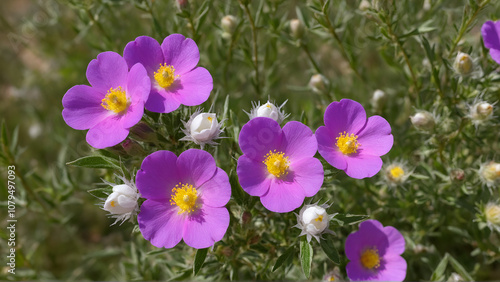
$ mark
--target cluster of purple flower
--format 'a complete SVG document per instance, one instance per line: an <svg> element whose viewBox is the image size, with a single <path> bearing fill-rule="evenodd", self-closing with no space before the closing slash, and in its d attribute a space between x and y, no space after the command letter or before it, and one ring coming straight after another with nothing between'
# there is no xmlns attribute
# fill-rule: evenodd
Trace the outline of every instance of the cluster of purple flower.
<svg viewBox="0 0 500 282"><path fill-rule="evenodd" d="M237 173L241 187L250 195L260 197L262 205L270 211L282 213L290 212L303 205L304 199L316 195L323 184L324 172L322 163L314 157L317 151L330 164L353 178L371 177L380 171L382 164L381 156L389 152L393 144L390 124L380 116L367 117L363 106L352 100L344 99L328 105L324 117L324 126L318 127L315 135L310 128L298 121L290 121L281 128L277 118L255 117L242 127L239 137L239 145L243 154L238 160ZM91 86L77 85L68 90L63 99L63 118L71 128L82 130L88 129L87 142L95 148L104 148L116 145L127 138L130 128L140 121L146 109L153 112L168 113L175 110L182 104L188 106L200 105L207 100L213 87L212 77L206 69L197 66L200 57L198 47L194 41L179 34L167 36L161 45L153 38L142 36L126 45L123 57L114 52L103 52L90 62L87 71L87 78ZM156 247L172 248L182 240L193 248L207 248L223 238L229 225L230 216L226 206L231 196L231 187L227 173L216 166L214 158L204 150L190 149L177 156L174 152L162 150L153 153L144 159L135 179L138 191L146 201L142 204L137 218L141 234ZM406 263L401 256L405 245L403 236L393 227L384 227L376 220L362 222L360 230L347 237L346 254L351 261L347 267L348 276L355 280L403 280L406 274ZM112 199L105 204L111 208L126 202L132 208L133 197L123 198L117 188ZM274 105L266 103L271 112ZM314 220L323 220L323 215Z"/></svg>

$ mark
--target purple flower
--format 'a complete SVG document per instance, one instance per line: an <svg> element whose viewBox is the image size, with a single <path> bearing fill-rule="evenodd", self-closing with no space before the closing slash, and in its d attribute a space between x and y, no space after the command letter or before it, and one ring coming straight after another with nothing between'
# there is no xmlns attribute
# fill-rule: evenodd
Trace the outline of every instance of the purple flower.
<svg viewBox="0 0 500 282"><path fill-rule="evenodd" d="M62 102L64 109L62 113L63 118L70 127L80 130L89 129L86 138L88 143L95 148L104 148L116 145L122 141L128 136L130 128L141 120L144 112L144 106L150 91L150 84L146 71L142 65L138 64L131 66L130 71L124 59L118 54L114 52L103 52L88 64L86 75L91 86L83 85L77 85L69 89L63 97Z"/></svg>
<svg viewBox="0 0 500 282"><path fill-rule="evenodd" d="M213 82L212 77L206 69L201 67L196 67L199 61L200 56L198 48L196 44L192 39L186 38L180 34L173 34L165 38L161 46L155 39L145 36L141 36L130 42L126 46L124 50L124 57L130 67L137 63L141 63L145 68L151 80L151 92L145 106L147 110L154 112L167 113L171 112L177 109L181 104L189 106L199 105L207 100L213 87Z"/></svg>
<svg viewBox="0 0 500 282"><path fill-rule="evenodd" d="M347 237L345 245L345 254L350 261L346 267L348 278L354 281L403 281L406 275L407 263L400 255L405 251L405 242L404 238L398 230L391 226L384 227L381 223L375 220L368 220L361 223L358 231L352 233Z"/></svg>
<svg viewBox="0 0 500 282"><path fill-rule="evenodd" d="M485 47L489 49L491 57L500 65L500 21L493 22L491 21L487 21L482 25L481 31Z"/></svg>
<svg viewBox="0 0 500 282"><path fill-rule="evenodd" d="M268 210L276 212L289 212L301 206L305 197L312 197L318 192L323 182L324 174L321 162L314 157L317 150L317 142L311 130L302 123L294 121L289 122L281 129L280 125L275 120L265 117L255 117L242 127L239 137L239 145L244 155L238 159L237 170L239 181L243 189L250 195L260 197L261 202Z"/></svg>
<svg viewBox="0 0 500 282"><path fill-rule="evenodd" d="M365 111L361 104L355 101L347 99L343 99L339 102L334 102L329 105L325 111L324 120L325 125L318 128L316 132L316 136L318 143L318 150L322 157L330 164L338 169L344 170L348 176L359 179L367 177L371 177L380 171L383 163L380 157L388 152L391 148L393 144L393 138L390 125L385 119L379 116L373 116L367 119Z"/></svg>
<svg viewBox="0 0 500 282"><path fill-rule="evenodd" d="M222 239L229 225L229 214L225 206L230 199L231 189L227 174L221 169L217 167L214 159L210 154L202 150L191 149L181 153L178 157L170 151L157 151L145 158L136 176L136 185L142 196L147 199L142 205L138 217L139 228L145 239L149 240L156 247L172 248L183 239L186 244L197 249L210 247L216 242Z"/></svg>

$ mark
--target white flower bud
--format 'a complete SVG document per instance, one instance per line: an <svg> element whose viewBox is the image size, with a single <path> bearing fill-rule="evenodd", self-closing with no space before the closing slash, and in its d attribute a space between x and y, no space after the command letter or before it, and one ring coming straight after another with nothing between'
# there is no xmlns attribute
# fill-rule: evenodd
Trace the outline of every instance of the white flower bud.
<svg viewBox="0 0 500 282"><path fill-rule="evenodd" d="M326 210L329 206L324 204L320 205L312 204L314 205L305 205L300 211L299 215L297 215L298 224L294 226L302 230L301 234L298 236L306 235L309 243L312 237L315 237L318 243L322 233L328 233L335 234L334 232L328 229L329 221L337 214L329 215L327 214Z"/></svg>
<svg viewBox="0 0 500 282"><path fill-rule="evenodd" d="M423 6L423 10L427 11L431 9L431 4L430 0L425 0Z"/></svg>
<svg viewBox="0 0 500 282"><path fill-rule="evenodd" d="M366 0L362 0L360 3L359 8L358 6L359 10L364 11L369 10L367 9L371 8L371 4L370 1Z"/></svg>
<svg viewBox="0 0 500 282"><path fill-rule="evenodd" d="M480 176L483 181L488 187L492 187L496 185L500 180L500 163L493 162L482 164L479 170L479 172Z"/></svg>
<svg viewBox="0 0 500 282"><path fill-rule="evenodd" d="M495 229L497 229L500 233L500 206L495 203L491 202L486 205L486 206L484 210L484 215L486 219L486 222L490 228Z"/></svg>
<svg viewBox="0 0 500 282"><path fill-rule="evenodd" d="M458 52L457 56L453 64L453 67L456 73L460 74L458 75L466 76L472 73L474 69L474 63L470 56L467 54L462 52Z"/></svg>
<svg viewBox="0 0 500 282"><path fill-rule="evenodd" d="M303 35L305 31L305 28L302 22L298 19L292 19L290 22L290 27L291 33L294 38L298 39L302 38Z"/></svg>
<svg viewBox="0 0 500 282"><path fill-rule="evenodd" d="M135 187L131 187L125 184L113 186L113 192L109 195L104 204L103 209L115 215L119 215L130 214L136 210L137 206L137 201L139 197L139 193Z"/></svg>
<svg viewBox="0 0 500 282"><path fill-rule="evenodd" d="M410 117L412 124L418 129L426 131L430 131L434 128L435 124L435 120L434 116L430 113L426 111L421 111Z"/></svg>
<svg viewBox="0 0 500 282"><path fill-rule="evenodd" d="M258 117L267 117L272 119L278 122L279 123L284 122L282 121L290 115L285 113L280 109L286 104L286 100L281 106L277 107L272 103L268 101L266 101L268 102L260 106L260 102L256 103L252 102L253 106L253 107L250 113L246 112L249 116L250 120L251 119Z"/></svg>
<svg viewBox="0 0 500 282"><path fill-rule="evenodd" d="M383 108L387 100L387 96L385 92L377 89L378 90L375 90L372 96L371 103L373 108L377 111L381 111Z"/></svg>
<svg viewBox="0 0 500 282"><path fill-rule="evenodd" d="M203 148L205 144L216 145L216 143L212 140L218 139L221 132L222 132L221 127L222 125L218 121L215 113L201 113L197 110L190 118L188 122L184 123L185 127L182 131L187 135L179 140L186 141L192 141L199 145Z"/></svg>
<svg viewBox="0 0 500 282"><path fill-rule="evenodd" d="M467 281L463 279L463 277L458 274L454 272L453 272L448 279L447 282L458 282Z"/></svg>
<svg viewBox="0 0 500 282"><path fill-rule="evenodd" d="M221 20L221 27L223 31L223 37L228 38L230 38L234 32L237 25L236 19L234 16L230 15L225 15Z"/></svg>
<svg viewBox="0 0 500 282"><path fill-rule="evenodd" d="M315 74L311 76L309 83L309 85L314 92L318 93L322 93L326 92L328 83L327 79L322 75L320 74Z"/></svg>

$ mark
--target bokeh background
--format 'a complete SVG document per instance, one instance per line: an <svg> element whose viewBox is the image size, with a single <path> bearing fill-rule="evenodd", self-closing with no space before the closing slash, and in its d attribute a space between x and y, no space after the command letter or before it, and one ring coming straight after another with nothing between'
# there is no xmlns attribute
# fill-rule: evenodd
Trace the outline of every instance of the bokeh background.
<svg viewBox="0 0 500 282"><path fill-rule="evenodd" d="M407 239L408 280L446 279L460 268L476 280L500 280L500 246L498 234L481 225L481 205L498 199L497 188L489 189L481 182L477 172L481 163L499 159L499 112L496 105L493 119L477 128L467 120L468 105L479 99L494 103L500 99L498 65L492 61L482 43L479 27L487 20L497 20L500 14L500 3L496 1L431 0L366 1L372 8L360 9L361 0L308 1L258 0L249 1L97 0L1 0L0 5L0 109L6 137L2 146L2 175L7 175L7 165L16 165L17 275L7 274L8 267L2 263L0 279L13 280L136 280L179 279L304 279L297 257L277 272L270 271L276 259L301 232L293 228L295 215L266 214L265 209L232 201L232 224L226 239L213 250L199 276L192 277L194 251L184 246L168 250L156 249L143 239L133 223L109 226L113 222L99 206L100 200L89 191L101 187L102 179L112 179L114 171L74 167L65 164L81 157L99 153L85 142L85 132L72 129L63 122L61 98L72 85L86 84L86 65L102 51L123 52L124 45L141 35L152 36L161 42L168 34L181 33L197 42L201 56L199 65L208 69L214 78L214 91L203 106L226 118L226 132L217 149L210 149L226 172L232 171L232 185L239 186L234 176L235 160L240 154L236 141L239 129L248 119L243 110L250 111L252 101L265 102L269 98L279 104L289 100L283 109L291 115L288 120L300 120L314 130L323 123L324 108L332 101L347 98L359 101L369 113L382 115L392 124L395 141L393 149L384 159L385 164L398 160L406 163L412 174L403 186L390 189L381 172L371 179L353 180L324 163L327 174L323 190L313 199L334 202L331 211L366 215L399 229ZM178 127L192 109L182 108L170 116L151 115L162 135L172 138L161 147L144 145L144 154L161 149L180 149L197 146L175 142L183 135ZM469 53L485 74L479 78L461 78L451 68L457 51ZM435 113L439 117L435 132L422 132L412 127L409 117L420 109ZM0 183L2 262L5 256L7 231L6 180ZM335 265L324 256L316 244L312 278L319 279ZM125 167L137 170L144 156L128 156L118 146L108 153L128 160ZM337 247L342 257L344 238L358 226L331 226L338 235ZM323 92L315 93L308 84L311 76L319 73L328 79ZM389 99L379 110L369 102L375 89L382 89ZM232 14L236 20L233 33L227 36L221 26L221 18ZM292 34L289 22L297 17L303 25L304 35ZM463 169L466 178L457 182L449 176L453 169ZM251 211L252 219L239 226L244 211ZM437 268L446 254L454 258L451 262ZM345 257L339 268L344 271Z"/></svg>

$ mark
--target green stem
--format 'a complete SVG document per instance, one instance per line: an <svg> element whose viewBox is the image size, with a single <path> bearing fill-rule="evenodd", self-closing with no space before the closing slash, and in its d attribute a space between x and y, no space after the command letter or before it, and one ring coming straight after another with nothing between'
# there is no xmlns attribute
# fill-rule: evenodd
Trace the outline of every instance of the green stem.
<svg viewBox="0 0 500 282"><path fill-rule="evenodd" d="M249 20L251 26L251 30L253 43L253 58L254 62L253 63L255 71L255 86L258 97L259 99L261 95L261 92L259 78L258 56L257 34L257 32L255 24L247 4L245 4L240 0L240 6L242 7L246 14Z"/></svg>
<svg viewBox="0 0 500 282"><path fill-rule="evenodd" d="M90 20L91 20L92 24L95 24L103 35L107 40L110 43L112 43L111 37L109 36L102 25L99 21L96 21L94 16L90 10L91 9L86 9L86 13Z"/></svg>
<svg viewBox="0 0 500 282"><path fill-rule="evenodd" d="M307 44L301 42L300 44L303 49L308 57L310 61L317 73L321 73L321 71L319 67L313 58L308 48Z"/></svg>

